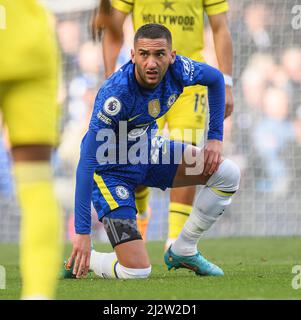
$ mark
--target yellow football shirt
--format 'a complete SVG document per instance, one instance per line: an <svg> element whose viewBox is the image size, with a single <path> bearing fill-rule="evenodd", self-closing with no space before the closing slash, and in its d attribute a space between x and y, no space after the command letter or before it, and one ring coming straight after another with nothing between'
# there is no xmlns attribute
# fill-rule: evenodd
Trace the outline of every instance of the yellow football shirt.
<svg viewBox="0 0 301 320"><path fill-rule="evenodd" d="M228 10L228 4L226 0L112 0L112 6L120 11L133 14L133 20L135 31L144 24L153 23L157 23L165 25L171 31L173 38L173 48L176 49L177 53L191 58L197 61L204 61L201 52L204 47L204 13L211 15L219 14Z"/></svg>
<svg viewBox="0 0 301 320"><path fill-rule="evenodd" d="M0 37L0 111L4 117L4 123L8 126L11 145L46 144L56 145L58 141L58 124L59 109L57 101L57 94L59 66L59 58L53 23L51 16L37 0L0 0L0 16L1 20Z"/></svg>

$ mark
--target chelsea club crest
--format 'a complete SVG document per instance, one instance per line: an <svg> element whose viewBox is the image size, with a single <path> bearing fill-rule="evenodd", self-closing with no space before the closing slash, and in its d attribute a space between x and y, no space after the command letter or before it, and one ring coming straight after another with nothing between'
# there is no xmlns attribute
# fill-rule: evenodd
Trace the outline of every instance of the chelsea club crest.
<svg viewBox="0 0 301 320"><path fill-rule="evenodd" d="M174 104L178 97L178 95L176 94L172 94L168 99L167 104L168 108L169 108Z"/></svg>
<svg viewBox="0 0 301 320"><path fill-rule="evenodd" d="M123 186L117 186L115 189L116 193L119 198L124 200L128 198L129 196L129 191Z"/></svg>

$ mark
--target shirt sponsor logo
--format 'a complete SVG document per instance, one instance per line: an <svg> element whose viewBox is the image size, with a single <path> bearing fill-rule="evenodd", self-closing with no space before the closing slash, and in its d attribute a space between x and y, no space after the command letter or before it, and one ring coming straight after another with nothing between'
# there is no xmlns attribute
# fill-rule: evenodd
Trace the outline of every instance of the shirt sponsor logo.
<svg viewBox="0 0 301 320"><path fill-rule="evenodd" d="M120 112L121 108L121 102L115 97L110 97L105 101L103 109L104 109L105 113L111 116L115 116L116 115Z"/></svg>
<svg viewBox="0 0 301 320"><path fill-rule="evenodd" d="M153 99L155 100L151 100L148 105L148 111L149 115L153 117L154 118L156 118L159 114L161 110L160 103L161 102L157 99Z"/></svg>
<svg viewBox="0 0 301 320"><path fill-rule="evenodd" d="M189 80L191 81L193 80L195 68L193 63L191 59L184 57L181 56L181 60L183 65L185 75L189 76Z"/></svg>
<svg viewBox="0 0 301 320"><path fill-rule="evenodd" d="M190 64L187 58L181 57L181 59L184 69L184 73L187 75L189 75L191 68L190 69Z"/></svg>
<svg viewBox="0 0 301 320"><path fill-rule="evenodd" d="M106 116L100 111L99 113L98 111L97 118L103 122L108 125L111 125L112 124L112 120Z"/></svg>
<svg viewBox="0 0 301 320"><path fill-rule="evenodd" d="M184 31L194 31L195 19L193 16L189 16L161 14L142 14L142 19L144 24L153 23L157 23L165 25L170 26L176 25L182 27L183 32Z"/></svg>
<svg viewBox="0 0 301 320"><path fill-rule="evenodd" d="M115 190L116 190L116 193L119 198L124 200L129 198L129 191L123 186L117 186Z"/></svg>

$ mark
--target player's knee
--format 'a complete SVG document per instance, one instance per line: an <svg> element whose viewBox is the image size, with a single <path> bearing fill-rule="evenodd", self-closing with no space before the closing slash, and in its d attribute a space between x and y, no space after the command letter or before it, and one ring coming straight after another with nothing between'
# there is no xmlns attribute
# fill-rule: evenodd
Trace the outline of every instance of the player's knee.
<svg viewBox="0 0 301 320"><path fill-rule="evenodd" d="M151 273L151 265L145 268L131 268L125 267L119 264L119 268L118 273L119 277L123 279L144 279L149 277Z"/></svg>
<svg viewBox="0 0 301 320"><path fill-rule="evenodd" d="M129 267L129 268L134 269L146 269L150 267L150 263L148 259L143 259L145 258L140 256L135 259L134 257L129 257L125 260L124 260L121 262Z"/></svg>
<svg viewBox="0 0 301 320"><path fill-rule="evenodd" d="M237 164L233 161L229 159L225 159L220 165L218 170L212 175L208 181L207 185L210 187L214 187L222 191L229 192L237 191L239 187L240 179L241 173L240 175L240 170Z"/></svg>
<svg viewBox="0 0 301 320"><path fill-rule="evenodd" d="M224 179L225 187L233 190L234 191L238 190L240 181L241 174L240 169L237 164L233 161L229 159L226 159L222 162L224 163L223 167L224 173Z"/></svg>

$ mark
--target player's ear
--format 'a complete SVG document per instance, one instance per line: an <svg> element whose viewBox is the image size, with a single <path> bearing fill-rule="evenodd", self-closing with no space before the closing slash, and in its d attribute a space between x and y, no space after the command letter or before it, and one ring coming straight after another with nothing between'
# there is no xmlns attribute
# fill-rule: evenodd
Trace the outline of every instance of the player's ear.
<svg viewBox="0 0 301 320"><path fill-rule="evenodd" d="M131 49L131 60L134 65L135 62L135 53L134 49Z"/></svg>
<svg viewBox="0 0 301 320"><path fill-rule="evenodd" d="M172 50L171 53L171 64L173 64L175 62L176 58L176 50Z"/></svg>

